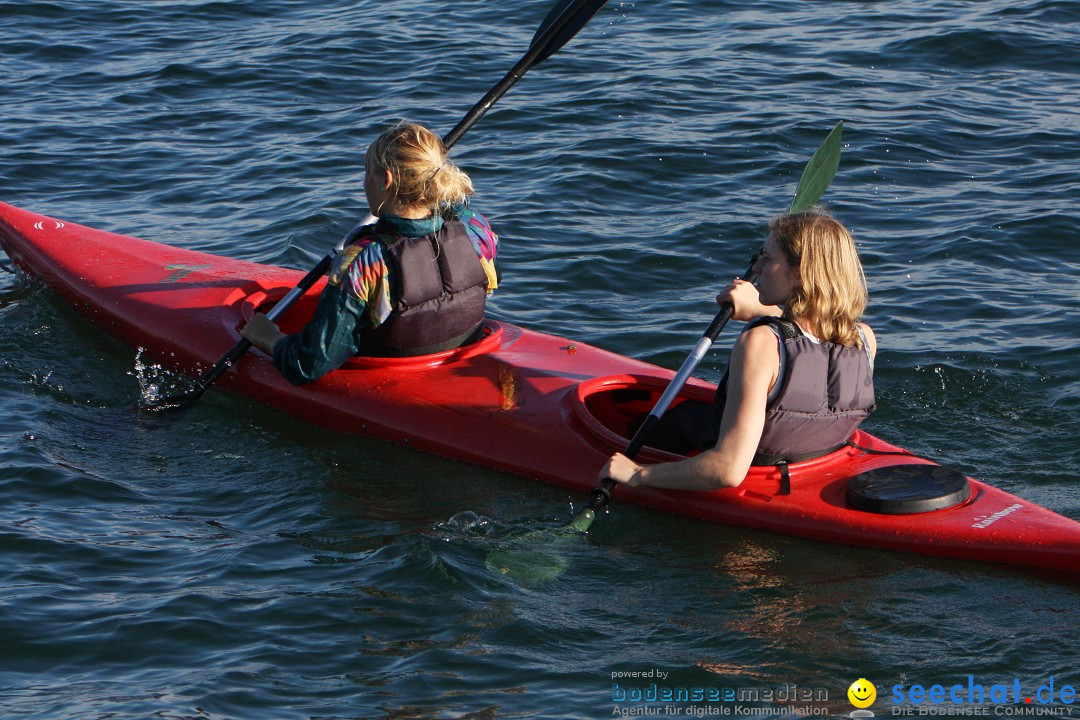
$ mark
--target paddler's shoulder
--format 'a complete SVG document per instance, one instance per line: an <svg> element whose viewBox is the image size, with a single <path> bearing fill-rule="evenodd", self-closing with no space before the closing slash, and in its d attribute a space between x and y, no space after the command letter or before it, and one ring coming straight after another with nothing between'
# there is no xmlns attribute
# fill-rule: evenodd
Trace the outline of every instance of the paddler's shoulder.
<svg viewBox="0 0 1080 720"><path fill-rule="evenodd" d="M380 265L384 262L382 244L377 241L377 237L372 231L354 237L335 257L329 273L329 282L336 285L341 283L344 278L351 273L358 273L363 274L365 268L370 268ZM366 227L373 229L374 225Z"/></svg>
<svg viewBox="0 0 1080 720"><path fill-rule="evenodd" d="M455 207L455 219L463 224L474 245L477 252L483 259L494 259L498 246L498 237L487 219L481 213L463 204Z"/></svg>
<svg viewBox="0 0 1080 720"><path fill-rule="evenodd" d="M877 339L875 334L871 327L867 324L862 322L855 323L865 339L866 344L869 349L870 355L872 357L876 356L877 346Z"/></svg>

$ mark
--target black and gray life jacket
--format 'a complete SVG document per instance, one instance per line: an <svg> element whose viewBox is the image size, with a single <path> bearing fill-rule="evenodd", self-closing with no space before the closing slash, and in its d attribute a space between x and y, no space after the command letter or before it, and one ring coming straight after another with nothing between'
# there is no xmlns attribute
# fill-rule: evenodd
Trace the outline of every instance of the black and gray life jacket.
<svg viewBox="0 0 1080 720"><path fill-rule="evenodd" d="M780 374L767 404L763 431L753 465L773 465L782 461L797 462L826 454L845 444L864 419L875 409L872 367L865 341L861 347L818 341L804 334L792 320L768 317L751 322L746 329L768 324L780 340ZM715 407L718 418L722 417L727 379L726 375L718 387Z"/></svg>
<svg viewBox="0 0 1080 720"><path fill-rule="evenodd" d="M447 220L438 232L415 238L378 238L390 267L392 311L379 328L365 334L364 355L383 356L413 356L433 353L461 346L478 338L482 330L486 295L487 277L464 225L458 220Z"/></svg>

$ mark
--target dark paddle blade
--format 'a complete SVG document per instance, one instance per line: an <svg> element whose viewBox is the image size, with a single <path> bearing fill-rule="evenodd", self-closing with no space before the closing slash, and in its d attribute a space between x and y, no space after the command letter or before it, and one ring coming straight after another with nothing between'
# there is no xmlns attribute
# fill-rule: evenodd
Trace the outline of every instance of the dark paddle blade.
<svg viewBox="0 0 1080 720"><path fill-rule="evenodd" d="M829 186L838 168L841 151L841 137L844 123L840 120L812 156L802 174L787 214L795 214L805 212L813 207L823 195Z"/></svg>
<svg viewBox="0 0 1080 720"><path fill-rule="evenodd" d="M534 63L542 62L560 49L580 31L599 11L608 0L563 0L553 7L535 34L530 44L530 48L538 48L542 51Z"/></svg>
<svg viewBox="0 0 1080 720"><path fill-rule="evenodd" d="M542 62L562 47L579 32L608 0L561 0L551 10L532 39L529 49L513 68L495 85L487 93L443 139L446 148L450 148L480 118L523 76L534 66Z"/></svg>

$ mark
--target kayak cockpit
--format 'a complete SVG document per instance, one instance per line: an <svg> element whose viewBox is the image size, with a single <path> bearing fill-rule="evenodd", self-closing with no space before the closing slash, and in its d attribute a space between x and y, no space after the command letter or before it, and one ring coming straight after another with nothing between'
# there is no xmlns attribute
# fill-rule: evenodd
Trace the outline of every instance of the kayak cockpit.
<svg viewBox="0 0 1080 720"><path fill-rule="evenodd" d="M961 472L934 464L903 451L860 447L864 433L856 432L852 444L812 460L792 464L789 468L792 488L797 488L799 473L809 471L820 473L828 466L834 466L827 472L835 480L822 490L821 500L833 505L880 515L906 515L950 508L968 502L973 495L969 479ZM624 450L639 425L655 405L668 383L665 378L627 375L597 378L579 383L571 397L574 419L602 449L612 452ZM760 494L759 482L772 487L781 473L773 466L754 466L741 487L741 494ZM704 385L686 385L672 403L672 408L683 402L711 403L714 389ZM679 455L647 445L638 459L647 463L678 459ZM883 458L895 456L885 465L873 462L874 467L865 467L870 458Z"/></svg>
<svg viewBox="0 0 1080 720"><path fill-rule="evenodd" d="M646 415L652 410L670 382L667 378L635 375L615 375L595 378L578 383L570 397L570 402L574 418L583 430L604 449L614 452L623 450ZM711 404L715 390L712 386L688 382L682 389L672 403L671 408L688 401ZM642 451L651 457L655 454L658 459L672 459L680 456L652 447Z"/></svg>

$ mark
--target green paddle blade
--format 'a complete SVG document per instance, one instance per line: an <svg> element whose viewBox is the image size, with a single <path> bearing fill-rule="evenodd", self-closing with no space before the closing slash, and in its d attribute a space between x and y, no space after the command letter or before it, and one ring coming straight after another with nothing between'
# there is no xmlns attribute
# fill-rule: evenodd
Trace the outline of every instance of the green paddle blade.
<svg viewBox="0 0 1080 720"><path fill-rule="evenodd" d="M841 152L841 137L844 123L840 121L836 125L813 155L804 170L796 189L795 195L788 210L788 214L795 214L805 212L814 206L828 188L837 170Z"/></svg>
<svg viewBox="0 0 1080 720"><path fill-rule="evenodd" d="M596 516L593 510L587 508L574 516L569 524L570 528L579 533L584 533L588 531Z"/></svg>
<svg viewBox="0 0 1080 720"><path fill-rule="evenodd" d="M588 508L574 516L570 523L553 528L544 528L528 532L503 544L489 553L484 564L494 574L508 576L517 581L529 583L539 583L556 579L568 569L570 562L566 555L584 536L596 513Z"/></svg>
<svg viewBox="0 0 1080 720"><path fill-rule="evenodd" d="M494 574L507 576L519 582L537 584L557 579L563 575L569 566L569 561L556 551L549 549L540 549L532 545L524 545L494 551L488 555L485 564L488 570Z"/></svg>
<svg viewBox="0 0 1080 720"><path fill-rule="evenodd" d="M494 574L507 576L520 582L539 583L557 579L568 569L570 562L563 551L569 549L568 544L579 540L583 535L572 526L561 526L557 528L543 529L529 532L491 551L485 561L486 568Z"/></svg>

